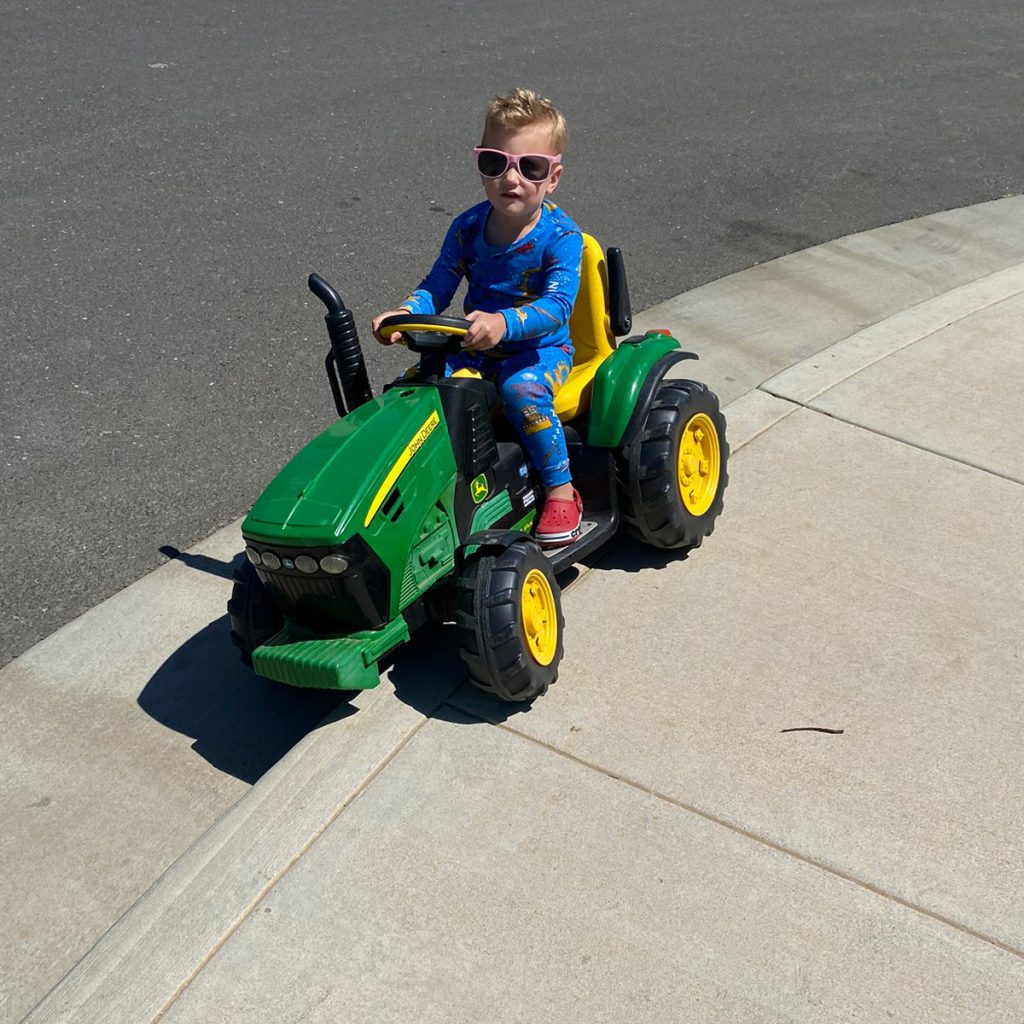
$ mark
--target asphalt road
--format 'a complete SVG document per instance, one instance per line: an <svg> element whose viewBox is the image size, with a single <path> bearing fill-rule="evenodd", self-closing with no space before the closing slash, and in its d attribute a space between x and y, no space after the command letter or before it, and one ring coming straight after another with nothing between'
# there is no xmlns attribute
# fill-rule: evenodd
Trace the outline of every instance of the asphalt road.
<svg viewBox="0 0 1024 1024"><path fill-rule="evenodd" d="M475 0L284 5L201 3L195 0L72 6L46 1L0 7L0 339L1 664L162 561L161 546L186 547L245 511L282 462L332 417L332 405L320 363L326 347L321 308L304 287L313 268L335 283L362 323L406 293L430 264L449 218L481 195L470 161L487 97L514 84L530 84L554 98L569 119L570 146L559 200L588 231L626 252L635 309L784 253L859 230L1021 191L1024 139L1020 126L1024 27L1018 0L934 0L926 4L855 0L778 0L770 4L642 0L622 5ZM369 343L368 362L376 384L392 376L404 360Z"/></svg>

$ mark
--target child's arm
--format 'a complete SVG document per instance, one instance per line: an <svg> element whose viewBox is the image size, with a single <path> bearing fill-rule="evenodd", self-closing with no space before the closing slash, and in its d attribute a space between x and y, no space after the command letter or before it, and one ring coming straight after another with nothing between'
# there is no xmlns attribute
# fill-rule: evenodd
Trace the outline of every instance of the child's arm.
<svg viewBox="0 0 1024 1024"><path fill-rule="evenodd" d="M544 288L540 297L526 304L502 311L506 324L505 340L516 341L544 336L568 323L579 288L582 247L582 236L576 232L561 236L553 242L546 254L544 265Z"/></svg>

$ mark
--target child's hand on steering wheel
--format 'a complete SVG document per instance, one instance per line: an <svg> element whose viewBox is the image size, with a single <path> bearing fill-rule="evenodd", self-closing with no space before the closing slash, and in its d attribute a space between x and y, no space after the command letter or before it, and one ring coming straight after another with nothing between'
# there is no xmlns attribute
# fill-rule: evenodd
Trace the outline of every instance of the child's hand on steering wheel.
<svg viewBox="0 0 1024 1024"><path fill-rule="evenodd" d="M466 319L472 322L464 338L463 347L468 350L483 351L493 348L500 342L506 331L506 322L504 316L500 313L492 313L477 310L467 313Z"/></svg>
<svg viewBox="0 0 1024 1024"><path fill-rule="evenodd" d="M372 334L379 343L386 345L392 345L401 342L401 334L397 331L389 337L383 337L379 332L380 323L386 318L391 316L402 315L408 316L410 313L409 307L400 307L400 308L383 312L373 319L371 325Z"/></svg>

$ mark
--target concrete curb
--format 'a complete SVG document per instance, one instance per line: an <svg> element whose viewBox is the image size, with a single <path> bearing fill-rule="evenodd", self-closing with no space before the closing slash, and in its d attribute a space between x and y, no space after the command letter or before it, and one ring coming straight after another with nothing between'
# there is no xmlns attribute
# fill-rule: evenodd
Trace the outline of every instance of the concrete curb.
<svg viewBox="0 0 1024 1024"><path fill-rule="evenodd" d="M394 697L392 687L384 684L357 697L359 727L319 728L298 744L216 823L193 844L25 1020L121 1022L149 1020L159 1016L232 933L260 899L428 719Z"/></svg>
<svg viewBox="0 0 1024 1024"><path fill-rule="evenodd" d="M958 288L892 316L841 341L765 381L759 388L769 394L801 404L808 404L828 390L886 357L984 309L1024 291L1024 262Z"/></svg>

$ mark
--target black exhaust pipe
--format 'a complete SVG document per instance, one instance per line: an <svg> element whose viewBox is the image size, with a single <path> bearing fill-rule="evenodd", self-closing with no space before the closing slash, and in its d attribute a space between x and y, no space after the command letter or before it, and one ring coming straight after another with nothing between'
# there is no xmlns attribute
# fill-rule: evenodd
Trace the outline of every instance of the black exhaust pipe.
<svg viewBox="0 0 1024 1024"><path fill-rule="evenodd" d="M308 279L309 289L327 308L325 319L331 348L326 358L326 366L336 406L341 417L373 398L353 313L346 308L339 294L326 280L316 273L311 273Z"/></svg>

